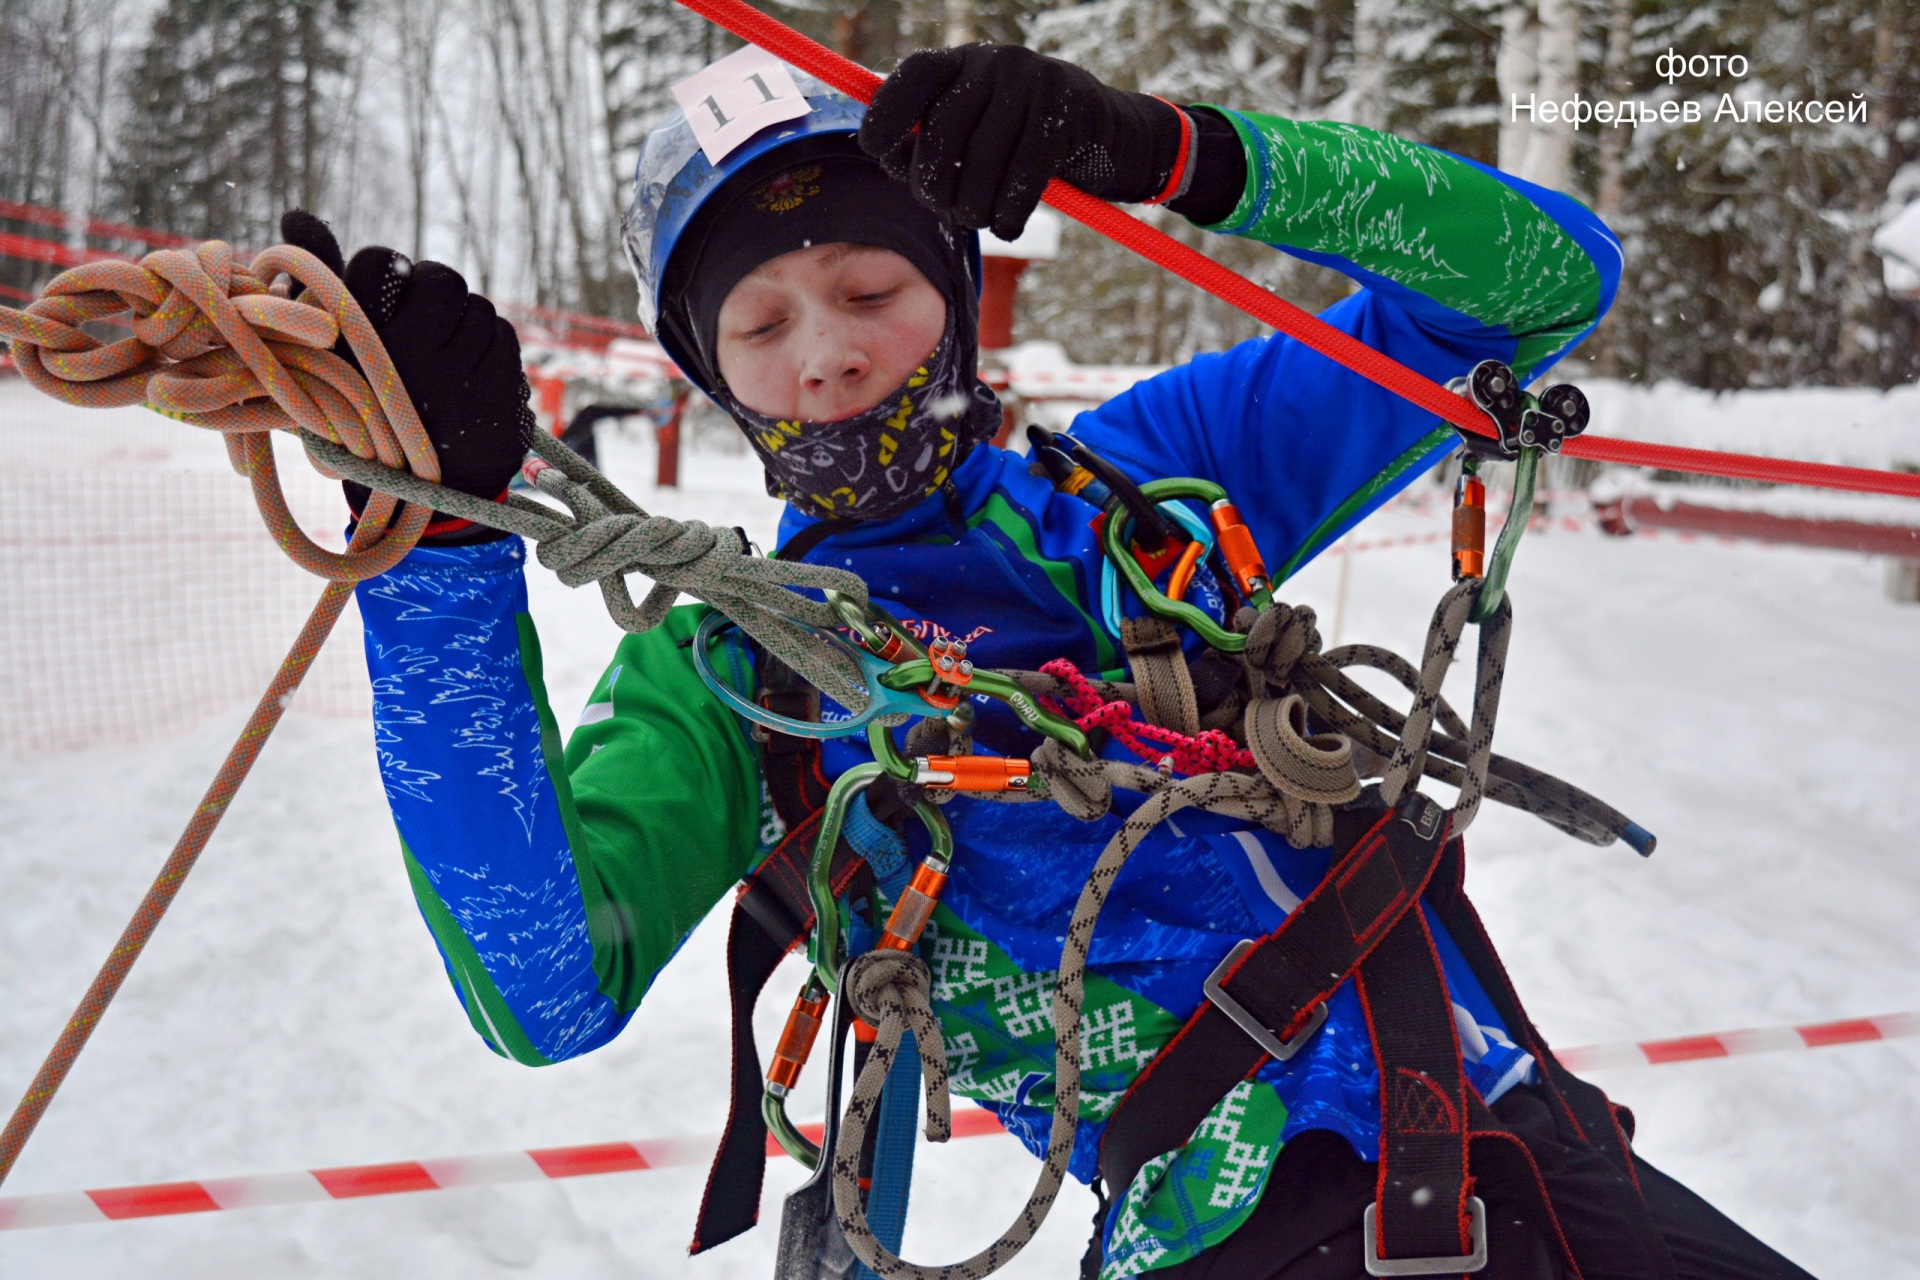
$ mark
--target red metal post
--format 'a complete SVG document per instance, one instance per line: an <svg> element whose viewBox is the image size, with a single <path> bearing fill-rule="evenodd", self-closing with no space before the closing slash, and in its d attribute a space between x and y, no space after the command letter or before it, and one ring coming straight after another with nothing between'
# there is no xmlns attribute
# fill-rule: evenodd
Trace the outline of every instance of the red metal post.
<svg viewBox="0 0 1920 1280"><path fill-rule="evenodd" d="M678 487L678 469L681 441L681 426L686 407L691 396L691 387L683 385L676 391L670 412L656 432L657 446L656 487Z"/></svg>

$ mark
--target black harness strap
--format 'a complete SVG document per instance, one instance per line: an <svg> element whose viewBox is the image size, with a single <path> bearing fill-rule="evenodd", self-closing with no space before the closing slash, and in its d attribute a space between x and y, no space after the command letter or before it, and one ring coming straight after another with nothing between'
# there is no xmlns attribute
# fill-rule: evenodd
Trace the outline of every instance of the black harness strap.
<svg viewBox="0 0 1920 1280"><path fill-rule="evenodd" d="M1474 1251L1469 1211L1470 1177L1468 1163L1469 1095L1461 1063L1458 1034L1433 941L1422 913L1408 912L1358 967L1357 988L1381 1069L1381 1157L1378 1168L1373 1245L1378 1257L1389 1259L1462 1257Z"/></svg>
<svg viewBox="0 0 1920 1280"><path fill-rule="evenodd" d="M1520 1138L1497 1119L1466 1082L1444 969L1426 920L1413 906L1424 896L1461 949L1516 1041L1534 1055L1563 1136L1590 1144L1631 1175L1627 1114L1558 1064L1526 1015L1463 888L1464 854L1460 840L1448 840L1438 806L1413 793L1392 813L1362 808L1336 813L1336 847L1346 850L1323 881L1280 928L1218 970L1206 1002L1138 1078L1110 1119L1101 1149L1100 1171L1119 1195L1148 1160L1183 1145L1217 1100L1271 1057L1275 1041L1313 1030L1313 1010L1353 973L1381 1073L1382 1148L1369 1252L1388 1262L1430 1261L1432 1274L1453 1275L1447 1262L1467 1259L1486 1238L1474 1221L1474 1177L1495 1175L1501 1188L1528 1200L1537 1221L1564 1256L1570 1280L1579 1280L1581 1269L1552 1205L1535 1159Z"/></svg>
<svg viewBox="0 0 1920 1280"><path fill-rule="evenodd" d="M1483 1223L1476 1231L1469 1208L1477 1176L1495 1173L1498 1187L1526 1198L1535 1221L1563 1255L1569 1280L1580 1280L1582 1268L1551 1204L1538 1164L1522 1140L1495 1117L1465 1080L1459 1040L1441 960L1424 915L1412 911L1359 966L1356 983L1381 1071L1382 1140L1370 1252L1385 1260L1431 1259L1439 1262L1468 1255L1486 1242ZM1443 858L1456 864L1463 858L1459 840L1449 843ZM1440 1266L1431 1274L1456 1274Z"/></svg>
<svg viewBox="0 0 1920 1280"><path fill-rule="evenodd" d="M1560 1063L1527 1014L1479 916L1464 891L1464 852L1457 844L1449 847L1427 894L1428 902L1462 953L1517 1044L1531 1054L1541 1070L1542 1083L1554 1109L1558 1126L1595 1148L1639 1186L1630 1145L1633 1122L1632 1112L1611 1102L1599 1088L1573 1075Z"/></svg>
<svg viewBox="0 0 1920 1280"><path fill-rule="evenodd" d="M1445 825L1441 808L1416 791L1394 811L1362 808L1335 813L1336 847L1346 849L1325 878L1277 930L1246 950L1217 983L1226 1000L1266 1030L1269 1042L1295 1036L1312 1020L1321 1005L1412 908L1439 864ZM1273 1055L1220 1004L1210 997L1136 1079L1108 1121L1100 1151L1100 1172L1118 1196L1147 1162L1185 1144L1217 1101Z"/></svg>

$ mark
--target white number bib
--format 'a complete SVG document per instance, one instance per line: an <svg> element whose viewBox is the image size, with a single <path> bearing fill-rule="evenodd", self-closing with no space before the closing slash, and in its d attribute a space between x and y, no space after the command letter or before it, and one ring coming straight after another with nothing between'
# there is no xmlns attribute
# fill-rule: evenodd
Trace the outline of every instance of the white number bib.
<svg viewBox="0 0 1920 1280"><path fill-rule="evenodd" d="M719 60L671 88L710 163L717 165L733 150L766 126L802 117L811 110L785 64L758 47L749 45Z"/></svg>

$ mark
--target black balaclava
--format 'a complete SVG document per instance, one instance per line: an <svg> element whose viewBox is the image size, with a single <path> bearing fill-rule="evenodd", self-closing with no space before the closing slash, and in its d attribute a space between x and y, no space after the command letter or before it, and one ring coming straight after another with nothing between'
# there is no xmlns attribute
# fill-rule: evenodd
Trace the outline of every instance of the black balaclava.
<svg viewBox="0 0 1920 1280"><path fill-rule="evenodd" d="M905 186L889 178L846 134L809 137L760 158L737 174L703 206L676 245L663 282L659 334L689 374L737 421L766 468L768 491L815 517L878 521L899 514L937 490L971 450L994 435L1002 421L999 402L977 376L977 296L965 231L914 201ZM948 323L941 342L909 380L862 414L830 423L784 420L753 412L736 400L720 376L714 352L721 303L741 279L767 261L794 250L839 241L890 249L908 259L947 300Z"/></svg>

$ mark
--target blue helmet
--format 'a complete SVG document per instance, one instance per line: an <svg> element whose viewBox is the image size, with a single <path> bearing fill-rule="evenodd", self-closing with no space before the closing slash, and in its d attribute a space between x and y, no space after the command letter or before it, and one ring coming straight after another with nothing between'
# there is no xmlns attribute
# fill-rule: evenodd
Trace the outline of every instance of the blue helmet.
<svg viewBox="0 0 1920 1280"><path fill-rule="evenodd" d="M866 108L797 70L794 75L811 109L807 115L765 128L727 154L717 167L708 160L683 112L676 108L665 125L648 135L636 166L634 199L622 219L623 246L639 285L639 317L650 330L657 328L662 283L671 253L696 213L728 180L760 156L798 139L824 135L857 133Z"/></svg>
<svg viewBox="0 0 1920 1280"><path fill-rule="evenodd" d="M643 145L636 168L633 200L622 219L622 244L638 284L638 314L643 324L657 335L667 265L682 236L702 206L732 178L762 156L804 138L857 134L866 107L804 73L791 71L811 110L804 116L767 127L729 152L717 166L708 161L682 111L676 108L665 125L651 133ZM976 286L979 279L977 235L970 235L967 254Z"/></svg>

